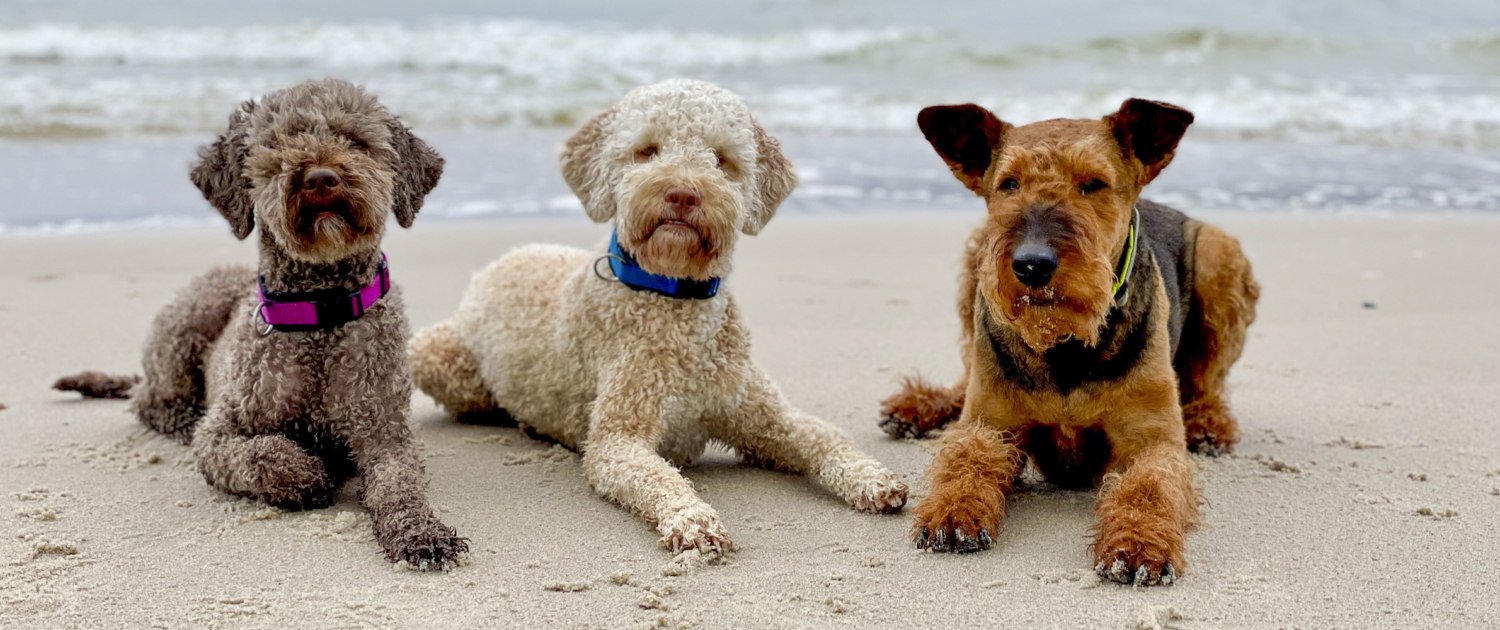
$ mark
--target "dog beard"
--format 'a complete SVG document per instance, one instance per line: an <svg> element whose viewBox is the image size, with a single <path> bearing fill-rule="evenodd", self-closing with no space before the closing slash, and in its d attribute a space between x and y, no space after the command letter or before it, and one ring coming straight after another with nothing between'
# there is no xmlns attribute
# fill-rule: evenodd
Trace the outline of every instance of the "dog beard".
<svg viewBox="0 0 1500 630"><path fill-rule="evenodd" d="M1059 252L1059 266L1051 281L1043 287L1033 288L1021 284L1011 271L1004 239L992 239L986 248L979 271L981 291L992 312L998 313L1003 321L1016 331L1028 347L1039 353L1070 339L1077 339L1089 347L1096 345L1113 300L1110 291L1113 269L1106 258L1095 260L1074 252Z"/></svg>
<svg viewBox="0 0 1500 630"><path fill-rule="evenodd" d="M285 230L293 242L290 250L299 257L314 262L334 262L379 241L379 229L366 204L356 197L347 195L313 196L303 192L292 192L285 201Z"/></svg>
<svg viewBox="0 0 1500 630"><path fill-rule="evenodd" d="M665 193L674 183L662 182L655 185L640 187L628 202L625 217L620 226L622 242L646 271L663 276L707 280L721 273L724 266L723 259L733 246L733 217L738 215L731 193L722 187L701 184L693 186L700 198L699 206L685 214L679 214L668 209L663 201Z"/></svg>

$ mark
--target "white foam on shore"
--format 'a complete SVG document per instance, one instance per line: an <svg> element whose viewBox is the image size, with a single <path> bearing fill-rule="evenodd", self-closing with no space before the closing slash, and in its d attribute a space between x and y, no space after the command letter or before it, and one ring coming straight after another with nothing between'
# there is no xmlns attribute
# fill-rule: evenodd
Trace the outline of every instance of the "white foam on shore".
<svg viewBox="0 0 1500 630"><path fill-rule="evenodd" d="M215 218L194 218L158 215L147 217L119 220L95 220L73 219L61 222L47 222L36 225L22 226L10 226L0 222L0 237L48 237L136 231L154 231L180 229L201 229L222 226L222 220Z"/></svg>
<svg viewBox="0 0 1500 630"><path fill-rule="evenodd" d="M485 20L473 22L326 24L226 27L86 27L68 24L45 24L16 29L0 29L0 58L11 64L99 64L145 66L301 66L333 69L380 68L447 70L466 68L546 81L576 76L584 69L601 74L632 73L635 68L671 67L680 69L758 64L777 64L855 53L865 48L923 37L925 32L896 29L851 29L817 28L758 37L598 26L580 27L521 20Z"/></svg>
<svg viewBox="0 0 1500 630"><path fill-rule="evenodd" d="M710 79L743 93L764 123L779 129L852 133L910 133L919 108L937 102L979 102L1016 123L1056 117L1097 117L1133 95L1184 105L1198 116L1193 132L1205 138L1412 146L1500 148L1500 76L1476 70L1500 55L1496 37L1483 34L1428 41L1356 44L1281 34L1229 33L1201 29L1095 40L1049 48L1027 46L992 52L923 28L818 28L754 35L491 19L466 22L331 24L218 27L138 27L44 24L0 30L0 137L57 137L216 131L236 103L302 80L337 75L365 84L410 122L428 128L479 129L507 126L572 127L636 85L679 75ZM1419 70L1357 71L1365 54L1381 59L1426 58L1448 74ZM934 68L960 69L974 80L930 82ZM1277 69L1324 63L1325 69L1293 75Z"/></svg>

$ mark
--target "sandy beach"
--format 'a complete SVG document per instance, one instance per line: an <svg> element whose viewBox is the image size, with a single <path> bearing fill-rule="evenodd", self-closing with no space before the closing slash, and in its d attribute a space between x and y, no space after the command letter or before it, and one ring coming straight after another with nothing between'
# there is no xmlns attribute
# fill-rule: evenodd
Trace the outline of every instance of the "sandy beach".
<svg viewBox="0 0 1500 630"><path fill-rule="evenodd" d="M1172 588L1135 589L1097 581L1086 552L1094 495L1033 485L1013 496L994 551L962 556L919 554L908 541L908 517L857 514L810 480L743 467L721 451L685 473L722 516L741 549L729 562L676 576L664 574L672 559L646 524L594 495L581 476L578 457L507 429L458 425L418 393L411 419L426 450L434 505L473 544L472 562L445 575L396 571L378 553L363 509L348 495L331 509L289 514L218 493L202 482L185 448L144 431L118 401L83 401L47 389L55 376L83 368L138 372L140 344L150 319L183 283L213 263L253 261L254 249L218 228L0 240L0 628L653 628L1479 628L1500 626L1500 537L1500 378L1499 216L1377 216L1202 214L1241 238L1264 288L1259 317L1231 385L1245 439L1234 456L1197 459L1205 505L1203 525L1189 537L1188 573ZM911 369L945 381L960 370L952 298L959 249L976 217L972 212L864 216L786 216L741 245L729 287L747 315L758 358L796 404L841 426L866 450L905 477L919 499L931 442L892 441L876 428L876 404ZM573 218L423 224L389 233L385 245L415 328L441 320L454 308L472 272L515 245L542 240L592 246L607 229Z"/></svg>

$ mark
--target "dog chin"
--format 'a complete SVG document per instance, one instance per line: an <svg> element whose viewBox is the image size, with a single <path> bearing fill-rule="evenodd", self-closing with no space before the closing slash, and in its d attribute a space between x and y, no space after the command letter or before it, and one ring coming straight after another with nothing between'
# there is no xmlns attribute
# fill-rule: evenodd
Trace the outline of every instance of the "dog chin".
<svg viewBox="0 0 1500 630"><path fill-rule="evenodd" d="M287 231L293 237L287 249L294 257L309 262L327 263L345 258L378 239L378 235L359 221L360 213L349 201L340 199L329 202L303 205L294 213Z"/></svg>
<svg viewBox="0 0 1500 630"><path fill-rule="evenodd" d="M683 277L704 280L713 277L718 256L711 249L712 231L686 222L669 221L658 224L635 249L635 255L639 264L648 272L671 277Z"/></svg>
<svg viewBox="0 0 1500 630"><path fill-rule="evenodd" d="M1061 343L1075 339L1090 347L1097 345L1107 312L1089 308L1090 304L1097 302L1070 296L1053 287L1030 289L1014 286L1001 286L998 281L983 289L985 300L1001 322L1013 329L1034 352L1042 353Z"/></svg>
<svg viewBox="0 0 1500 630"><path fill-rule="evenodd" d="M1097 318L1076 308L1065 302L1042 304L1028 304L1022 299L1001 310L1005 322L1019 334L1026 345L1038 353L1044 352L1061 343L1074 339L1081 341L1086 346L1093 347L1099 342L1099 331L1103 323L1102 318Z"/></svg>

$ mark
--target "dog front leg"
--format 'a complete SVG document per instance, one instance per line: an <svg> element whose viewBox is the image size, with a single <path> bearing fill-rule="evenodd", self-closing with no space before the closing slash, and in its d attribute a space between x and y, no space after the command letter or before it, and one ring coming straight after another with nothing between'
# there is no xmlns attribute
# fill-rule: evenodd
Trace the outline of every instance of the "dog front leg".
<svg viewBox="0 0 1500 630"><path fill-rule="evenodd" d="M710 418L709 427L713 436L734 448L747 463L781 471L816 476L822 484L858 510L877 513L898 512L906 504L908 489L893 472L858 449L851 439L838 429L825 421L802 412L791 405L771 380L757 366L752 366L747 380L745 398L719 418Z"/></svg>
<svg viewBox="0 0 1500 630"><path fill-rule="evenodd" d="M661 532L661 544L675 553L695 549L708 558L717 558L734 547L716 511L698 497L687 480L656 451L661 428L659 403L663 396L644 388L624 386L612 389L623 395L596 399L582 461L585 477L597 493L644 518Z"/></svg>
<svg viewBox="0 0 1500 630"><path fill-rule="evenodd" d="M1140 585L1170 585L1185 566L1184 555L1185 530L1198 518L1198 495L1193 483L1194 467L1179 433L1177 440L1160 440L1135 452L1117 453L1115 462L1125 464L1124 473L1111 473L1105 477L1097 510L1098 522L1092 549L1099 575L1118 582ZM1112 437L1114 444L1130 444Z"/></svg>
<svg viewBox="0 0 1500 630"><path fill-rule="evenodd" d="M370 512L374 533L388 560L394 563L404 561L420 571L446 570L459 563L462 556L468 552L468 539L458 536L455 530L439 521L427 500L428 485L425 470L415 444L415 439L402 414L379 423L358 421L345 424L370 432L350 439L351 450L363 482L363 503Z"/></svg>
<svg viewBox="0 0 1500 630"><path fill-rule="evenodd" d="M974 552L989 549L1005 512L1006 495L1023 469L1024 455L1013 434L990 427L974 418L963 420L943 436L943 446L933 460L927 472L931 492L914 508L913 537L918 548L941 552Z"/></svg>
<svg viewBox="0 0 1500 630"><path fill-rule="evenodd" d="M242 435L231 420L233 412L220 405L210 408L194 434L192 445L198 468L210 485L229 494L261 500L273 506L293 510L325 507L335 502L337 489L322 460L308 453L290 439L281 434Z"/></svg>

